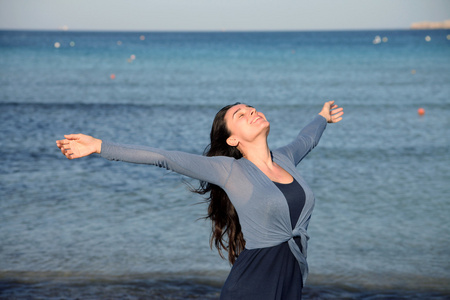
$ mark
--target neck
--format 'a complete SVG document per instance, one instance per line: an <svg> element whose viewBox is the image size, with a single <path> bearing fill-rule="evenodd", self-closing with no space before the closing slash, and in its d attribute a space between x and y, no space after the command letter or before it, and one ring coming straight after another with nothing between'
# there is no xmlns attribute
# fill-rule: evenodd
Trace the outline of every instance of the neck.
<svg viewBox="0 0 450 300"><path fill-rule="evenodd" d="M243 155L243 157L250 161L254 164L259 167L265 166L271 168L273 164L269 147L268 148L267 138L258 142L256 141L245 145L239 144L238 148Z"/></svg>

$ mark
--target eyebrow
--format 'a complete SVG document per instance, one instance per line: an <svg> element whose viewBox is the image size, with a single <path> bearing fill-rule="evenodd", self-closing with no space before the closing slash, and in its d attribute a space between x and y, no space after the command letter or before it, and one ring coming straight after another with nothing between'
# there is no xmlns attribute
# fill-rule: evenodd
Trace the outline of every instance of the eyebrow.
<svg viewBox="0 0 450 300"><path fill-rule="evenodd" d="M242 109L240 108L239 108L233 113L233 117L231 118L234 118L237 112L238 112Z"/></svg>

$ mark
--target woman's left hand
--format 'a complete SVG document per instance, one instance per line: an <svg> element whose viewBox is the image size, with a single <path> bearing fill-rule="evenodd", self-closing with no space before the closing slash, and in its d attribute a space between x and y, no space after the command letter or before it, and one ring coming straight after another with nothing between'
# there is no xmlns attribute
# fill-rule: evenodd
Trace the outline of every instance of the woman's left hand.
<svg viewBox="0 0 450 300"><path fill-rule="evenodd" d="M343 109L342 107L338 108L338 105L334 104L334 101L329 101L324 103L324 105L321 112L318 114L324 117L327 121L329 123L336 123L342 120L342 115L344 114Z"/></svg>

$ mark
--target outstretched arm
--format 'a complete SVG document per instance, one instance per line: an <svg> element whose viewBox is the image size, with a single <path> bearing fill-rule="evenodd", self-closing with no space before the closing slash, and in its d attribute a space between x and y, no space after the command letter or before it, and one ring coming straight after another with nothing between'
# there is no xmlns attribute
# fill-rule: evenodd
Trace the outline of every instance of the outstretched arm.
<svg viewBox="0 0 450 300"><path fill-rule="evenodd" d="M153 165L173 171L186 176L215 184L223 187L226 183L232 168L234 158L221 156L211 157L187 153L179 151L169 151L156 148L141 146L117 144L104 141L82 134L73 134L71 135L65 135L66 139L57 141L57 145L68 159L73 159L87 156L93 153L100 153L102 157L109 160L120 161L139 164L146 164Z"/></svg>
<svg viewBox="0 0 450 300"><path fill-rule="evenodd" d="M71 134L69 135L64 135L65 139L56 141L57 146L61 151L68 159L72 159L79 158L95 153L101 153L102 140L94 138L90 136L82 134Z"/></svg>
<svg viewBox="0 0 450 300"><path fill-rule="evenodd" d="M327 123L336 123L342 120L343 108L338 108L338 106L334 104L334 101L327 101L324 105L321 111L309 124L304 127L293 142L285 146L278 149L277 150L290 158L292 162L296 165L318 144Z"/></svg>

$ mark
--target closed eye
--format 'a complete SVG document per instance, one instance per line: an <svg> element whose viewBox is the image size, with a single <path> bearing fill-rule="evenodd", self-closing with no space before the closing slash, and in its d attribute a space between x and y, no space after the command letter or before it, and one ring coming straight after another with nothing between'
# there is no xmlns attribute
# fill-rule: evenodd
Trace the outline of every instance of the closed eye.
<svg viewBox="0 0 450 300"><path fill-rule="evenodd" d="M233 117L231 118L235 118L237 116L239 118L240 118L246 113L240 108L239 108L233 113ZM253 108L252 106L246 105L247 108Z"/></svg>

